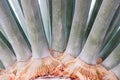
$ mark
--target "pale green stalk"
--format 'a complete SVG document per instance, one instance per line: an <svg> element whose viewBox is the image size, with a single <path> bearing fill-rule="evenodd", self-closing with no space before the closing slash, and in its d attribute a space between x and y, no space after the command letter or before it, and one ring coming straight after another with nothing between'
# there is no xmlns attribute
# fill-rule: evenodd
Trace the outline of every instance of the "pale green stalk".
<svg viewBox="0 0 120 80"><path fill-rule="evenodd" d="M27 37L28 41L29 39L27 28L26 26L27 26L25 22L25 19L23 14L19 3L18 0L9 0L10 5L12 8L14 12L14 13L18 20L24 32Z"/></svg>
<svg viewBox="0 0 120 80"><path fill-rule="evenodd" d="M83 47L88 37L93 25L97 15L100 7L103 0L92 0L89 13L88 19L86 25L84 34L83 39Z"/></svg>
<svg viewBox="0 0 120 80"><path fill-rule="evenodd" d="M1 39L0 40L0 59L5 67L6 68L12 66L15 62L16 60L15 56L9 49Z"/></svg>
<svg viewBox="0 0 120 80"><path fill-rule="evenodd" d="M8 38L8 39L10 42L13 48L16 55L18 61L24 61L30 58L31 54L31 53L23 37L20 32L16 23L11 13L10 9L8 5L7 0L0 0L0 16L1 14L0 19L0 23L6 34Z"/></svg>
<svg viewBox="0 0 120 80"><path fill-rule="evenodd" d="M40 14L39 4L37 0L21 0L22 7L24 12L25 20L26 20L28 33L30 38L30 42L32 50L32 57L35 58L40 58L44 56L45 58L45 56L49 56L50 54L48 48L47 41L45 35L43 26L42 21L41 12Z"/></svg>
<svg viewBox="0 0 120 80"><path fill-rule="evenodd" d="M65 53L68 53L74 57L77 57L79 54L82 48L82 39L85 25L86 25L87 20L88 16L88 12L90 8L90 6L91 0L87 1L89 0L76 0L75 5L75 10L73 18L72 26L71 30L70 35L67 46Z"/></svg>
<svg viewBox="0 0 120 80"><path fill-rule="evenodd" d="M98 56L103 59L101 60L103 60L107 57L109 56L109 55L113 50L119 43L120 41L120 36L119 38L120 34L120 22L119 24L120 19L119 14L120 12L119 8L120 8L119 6L118 9L115 9L119 11L117 11L118 13L117 14L119 15L116 16L117 15L113 15L115 16L118 18L114 20L116 21L114 23L113 21L113 26L110 26L114 28L111 32L111 29L106 36L105 35L106 39L104 39L105 44L104 42L101 47L102 47L100 52Z"/></svg>
<svg viewBox="0 0 120 80"><path fill-rule="evenodd" d="M14 51L10 43L6 37L8 36L5 37L3 33L0 31L0 37L5 44L7 45L10 50L14 53Z"/></svg>
<svg viewBox="0 0 120 80"><path fill-rule="evenodd" d="M101 50L98 56L98 57L102 58L103 61L106 57L108 57L110 53L115 49L113 48L116 48L120 41L120 36L119 38L120 34L120 29L118 28L116 32L114 32L112 36L111 37L111 38L108 42L104 47L102 50L102 52Z"/></svg>
<svg viewBox="0 0 120 80"><path fill-rule="evenodd" d="M63 26L62 19L62 18L64 14L62 12L62 8L65 8L61 5L63 5L62 0L52 0L52 40L51 47L52 49L57 51L62 52L64 51L66 46L65 35L65 26Z"/></svg>
<svg viewBox="0 0 120 80"><path fill-rule="evenodd" d="M117 6L116 7L116 12L112 20L110 26L109 24L109 29L108 29L106 34L104 40L102 47L102 50L108 42L112 37L113 35L117 30L120 24L119 25L120 19L120 5L119 5Z"/></svg>
<svg viewBox="0 0 120 80"><path fill-rule="evenodd" d="M112 52L103 62L102 65L108 69L110 69L116 66L120 61L120 43Z"/></svg>
<svg viewBox="0 0 120 80"><path fill-rule="evenodd" d="M62 0L63 5L61 6L63 6L62 10L63 14L62 19L62 23L65 28L65 40L67 44L69 37L71 29L72 23L74 12L75 4L75 0Z"/></svg>
<svg viewBox="0 0 120 80"><path fill-rule="evenodd" d="M94 57L96 57L96 54L97 56L100 50L100 47L102 43L103 39L108 28L108 26L110 23L114 14L116 9L115 9L118 4L119 0L103 0L102 4L101 5L100 9L97 16L92 28L92 29L84 46L82 50L80 56L79 54L79 58L89 64L93 64L94 62Z"/></svg>
<svg viewBox="0 0 120 80"><path fill-rule="evenodd" d="M50 1L46 0L39 0L40 8L42 18L45 32L46 34L46 36L49 46L51 46L51 25L50 16L49 7L49 3L48 2Z"/></svg>

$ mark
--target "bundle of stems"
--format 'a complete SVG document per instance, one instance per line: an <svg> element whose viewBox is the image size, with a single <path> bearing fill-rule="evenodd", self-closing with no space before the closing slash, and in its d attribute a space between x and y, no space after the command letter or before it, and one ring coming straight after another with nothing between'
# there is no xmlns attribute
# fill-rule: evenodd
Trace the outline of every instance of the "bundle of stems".
<svg viewBox="0 0 120 80"><path fill-rule="evenodd" d="M37 80L50 79L79 80L120 80L120 51L120 22L119 24L120 18L120 0L0 0L0 80Z"/></svg>

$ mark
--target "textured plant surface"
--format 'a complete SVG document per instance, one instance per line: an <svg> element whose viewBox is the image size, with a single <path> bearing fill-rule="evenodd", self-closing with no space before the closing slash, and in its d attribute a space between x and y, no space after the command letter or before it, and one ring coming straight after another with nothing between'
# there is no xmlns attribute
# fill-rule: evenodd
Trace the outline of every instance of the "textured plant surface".
<svg viewBox="0 0 120 80"><path fill-rule="evenodd" d="M120 43L119 45L120 39L120 0L0 0L0 80L120 80Z"/></svg>

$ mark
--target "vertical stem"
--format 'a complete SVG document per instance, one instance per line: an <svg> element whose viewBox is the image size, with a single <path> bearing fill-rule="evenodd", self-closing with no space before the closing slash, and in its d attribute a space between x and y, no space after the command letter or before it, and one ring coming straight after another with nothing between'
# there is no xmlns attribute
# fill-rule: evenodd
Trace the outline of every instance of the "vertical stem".
<svg viewBox="0 0 120 80"><path fill-rule="evenodd" d="M120 36L119 38L120 34L120 29L119 29L115 32L117 33L114 33L110 40L105 46L100 53L99 56L100 57L104 60L107 56L108 58L108 56L112 51L119 43L120 41Z"/></svg>
<svg viewBox="0 0 120 80"><path fill-rule="evenodd" d="M120 43L112 52L103 62L102 65L108 69L110 69L117 65L119 63L120 59Z"/></svg>
<svg viewBox="0 0 120 80"><path fill-rule="evenodd" d="M62 0L52 0L52 46L51 44L52 49L57 51L62 52L65 50L65 44L66 46L65 39L65 26L63 26L62 21L62 16L63 16L62 12L62 8L65 8L61 5L63 5Z"/></svg>
<svg viewBox="0 0 120 80"><path fill-rule="evenodd" d="M75 10L73 18L72 26L69 39L68 42L67 47L65 52L68 53L70 53L72 56L77 57L79 54L82 48L82 40L84 28L87 21L88 16L88 12L90 7L91 0L87 1L88 0L76 0L75 3Z"/></svg>
<svg viewBox="0 0 120 80"><path fill-rule="evenodd" d="M39 4L37 0L21 0L22 7L24 12L25 19L27 23L28 35L29 33L30 40L32 51L32 57L35 58L42 58L43 56L47 56L51 54L49 53L48 48L47 41L46 39L43 26L42 21L41 13L40 12Z"/></svg>
<svg viewBox="0 0 120 80"><path fill-rule="evenodd" d="M118 2L120 1L116 0L103 0L103 1L97 16L92 28L87 40L85 44L83 49L82 50L80 55L79 56L80 59L88 63L88 64L92 64L93 63L92 61L94 56L98 54L100 50L100 47L102 43L103 39L108 28L108 26L110 23L115 12L117 4L118 5L119 5Z"/></svg>
<svg viewBox="0 0 120 80"><path fill-rule="evenodd" d="M65 40L67 44L69 37L71 29L72 23L74 12L75 4L75 0L62 0L63 5L61 6L63 6L62 11L64 15L62 17L62 21L63 25L65 28Z"/></svg>
<svg viewBox="0 0 120 80"><path fill-rule="evenodd" d="M6 68L13 65L15 62L16 61L15 56L8 48L3 42L0 38L0 59L5 67Z"/></svg>
<svg viewBox="0 0 120 80"><path fill-rule="evenodd" d="M94 22L98 13L100 7L103 0L96 0L95 4L92 11L89 19L88 18L88 23L86 25L86 29L84 35L84 36L83 39L84 37L83 44L84 45L86 41L91 30ZM93 6L92 4L91 7Z"/></svg>
<svg viewBox="0 0 120 80"><path fill-rule="evenodd" d="M106 34L104 40L101 51L103 49L108 42L112 37L115 32L117 32L118 28L120 24L119 25L120 17L120 6L119 4L117 8L116 6L117 9L115 14L112 20L110 26L109 24L109 29L108 29Z"/></svg>
<svg viewBox="0 0 120 80"><path fill-rule="evenodd" d="M14 51L10 43L6 37L8 36L5 37L3 33L0 31L0 37L5 44L7 45L10 50L14 53Z"/></svg>
<svg viewBox="0 0 120 80"><path fill-rule="evenodd" d="M50 21L52 27L52 0L48 0L49 9L50 17Z"/></svg>
<svg viewBox="0 0 120 80"><path fill-rule="evenodd" d="M23 37L20 32L16 23L11 13L10 9L8 5L7 0L0 0L0 16L1 14L0 19L0 23L2 26L2 27L4 30L8 38L8 39L10 42L12 46L17 57L17 60L20 61L24 61L28 59L29 57L30 59L31 53Z"/></svg>
<svg viewBox="0 0 120 80"><path fill-rule="evenodd" d="M10 5L12 8L14 12L14 13L18 20L22 28L25 33L25 36L26 34L28 41L29 39L27 28L26 26L27 26L25 22L25 20L22 10L18 1L19 0L9 0Z"/></svg>
<svg viewBox="0 0 120 80"><path fill-rule="evenodd" d="M51 23L50 18L49 5L48 0L39 0L40 8L42 18L45 32L46 34L46 36L49 46L51 46Z"/></svg>

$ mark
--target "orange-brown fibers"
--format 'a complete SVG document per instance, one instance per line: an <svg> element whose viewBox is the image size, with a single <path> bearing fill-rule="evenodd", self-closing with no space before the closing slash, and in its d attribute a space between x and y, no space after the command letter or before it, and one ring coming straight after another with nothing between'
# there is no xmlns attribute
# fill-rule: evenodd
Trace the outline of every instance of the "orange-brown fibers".
<svg viewBox="0 0 120 80"><path fill-rule="evenodd" d="M12 73L13 72L9 73L8 72L4 70L0 70L0 80L50 80L54 78L58 78L56 79L58 80L62 78L64 78L64 80L105 80L106 76L110 74L115 77L112 77L106 80L117 80L116 76L111 72L104 68L102 65L98 64L94 65L90 65L79 59L72 58L69 54L68 57L69 55L68 59L64 59L68 56L67 55L63 55L66 54L65 52L64 54L60 55L58 56L60 57L55 56L55 57L50 56L40 59L32 59L28 61L26 65L23 66L25 67L19 70L15 70L19 72L16 72L16 74Z"/></svg>

